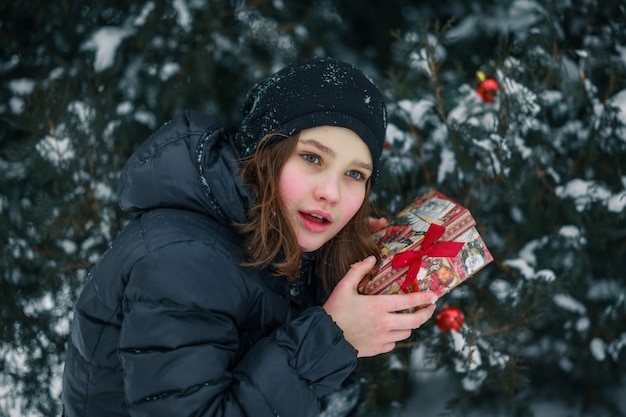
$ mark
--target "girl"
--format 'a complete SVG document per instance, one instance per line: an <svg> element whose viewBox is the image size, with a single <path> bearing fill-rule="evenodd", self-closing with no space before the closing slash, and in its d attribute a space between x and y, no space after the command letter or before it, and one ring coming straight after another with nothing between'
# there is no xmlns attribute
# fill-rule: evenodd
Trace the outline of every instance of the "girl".
<svg viewBox="0 0 626 417"><path fill-rule="evenodd" d="M386 125L384 101L376 87L355 67L333 59L316 58L293 63L253 88L248 95L241 126L235 131L198 112L187 111L162 127L137 149L123 168L119 191L121 208L138 215L125 228L90 273L75 310L64 373L63 396L66 416L226 416L318 416L320 399L340 386L353 370L358 358L390 351L433 314L435 295L427 292L400 295L368 296L358 294L357 285L376 263L376 249L367 226L369 195L377 174ZM409 315L394 312L418 306L429 306Z"/></svg>

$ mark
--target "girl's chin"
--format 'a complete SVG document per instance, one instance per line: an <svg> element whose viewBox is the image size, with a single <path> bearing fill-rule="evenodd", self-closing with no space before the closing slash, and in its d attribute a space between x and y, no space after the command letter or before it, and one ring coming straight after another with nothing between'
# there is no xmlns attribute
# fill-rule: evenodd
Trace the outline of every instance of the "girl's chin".
<svg viewBox="0 0 626 417"><path fill-rule="evenodd" d="M318 245L320 246L301 246L301 249L303 253L308 254L317 252L317 250L323 245Z"/></svg>
<svg viewBox="0 0 626 417"><path fill-rule="evenodd" d="M321 248L326 242L326 241L322 242L299 242L299 245L301 249L304 253L311 253L315 252Z"/></svg>

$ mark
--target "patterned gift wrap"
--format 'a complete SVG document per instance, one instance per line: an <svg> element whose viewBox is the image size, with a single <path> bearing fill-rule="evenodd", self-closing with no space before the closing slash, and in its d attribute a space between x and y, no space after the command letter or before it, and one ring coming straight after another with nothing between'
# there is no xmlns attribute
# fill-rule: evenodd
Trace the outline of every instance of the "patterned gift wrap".
<svg viewBox="0 0 626 417"><path fill-rule="evenodd" d="M362 294L381 294L408 293L418 291L432 291L440 296L447 293L492 261L492 256L476 229L476 222L468 210L446 196L435 190L431 190L415 200L392 220L389 225L375 234L382 255L379 269L374 276L362 282L359 289Z"/></svg>

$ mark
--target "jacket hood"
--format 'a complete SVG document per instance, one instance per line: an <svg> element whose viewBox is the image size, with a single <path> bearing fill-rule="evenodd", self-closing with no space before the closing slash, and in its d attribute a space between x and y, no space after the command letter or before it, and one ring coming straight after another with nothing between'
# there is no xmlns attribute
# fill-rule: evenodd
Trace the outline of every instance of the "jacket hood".
<svg viewBox="0 0 626 417"><path fill-rule="evenodd" d="M188 110L166 123L137 148L125 164L122 170L118 191L119 203L123 211L133 213L158 208L175 208L207 213L228 226L234 221L241 222L246 221L246 212L252 200L251 193L248 187L242 184L236 171L238 168L237 153L231 142L231 130L224 124L204 114Z"/></svg>

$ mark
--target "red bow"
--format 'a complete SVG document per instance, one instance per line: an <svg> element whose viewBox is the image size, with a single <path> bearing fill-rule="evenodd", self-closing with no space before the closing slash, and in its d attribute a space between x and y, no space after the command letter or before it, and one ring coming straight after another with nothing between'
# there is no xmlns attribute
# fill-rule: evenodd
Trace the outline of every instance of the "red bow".
<svg viewBox="0 0 626 417"><path fill-rule="evenodd" d="M437 242L443 235L445 231L445 227L431 223L419 250L402 252L394 255L392 259L392 267L396 269L409 266L406 276L400 287L403 291L415 281L421 265L421 261L424 256L437 257L456 257L464 244L464 242Z"/></svg>

